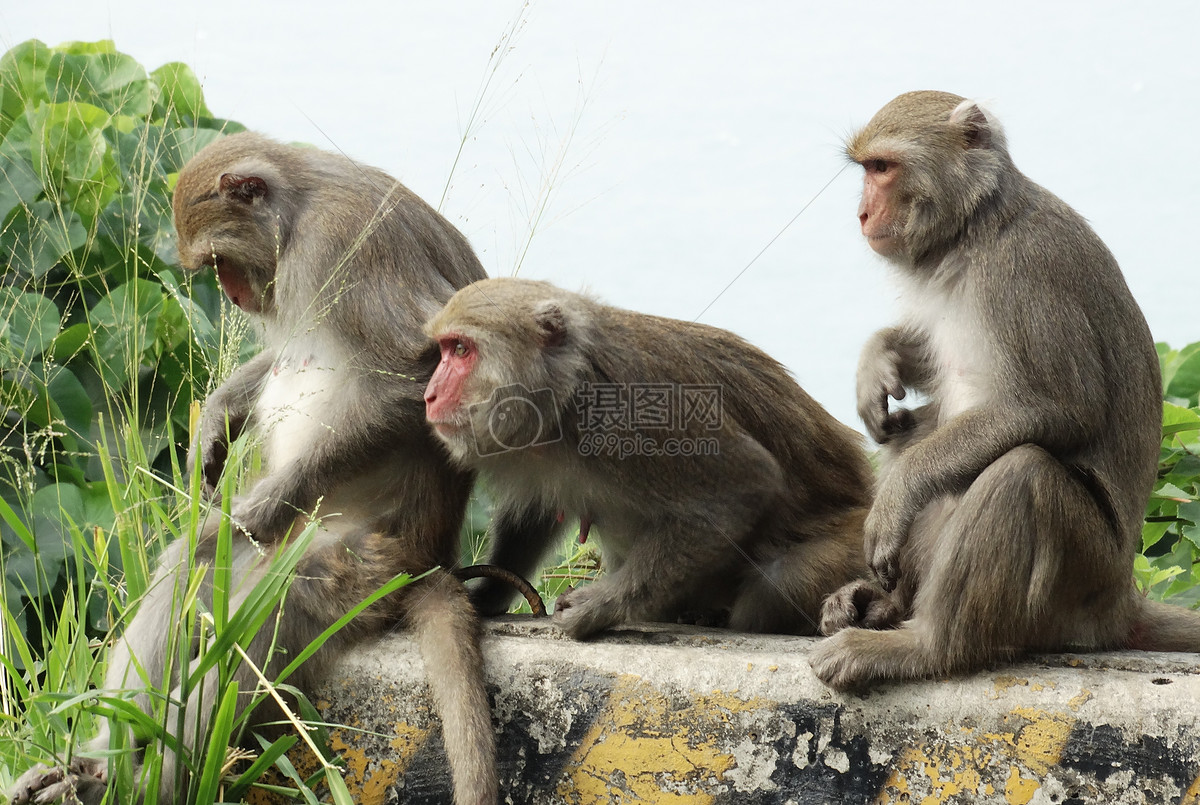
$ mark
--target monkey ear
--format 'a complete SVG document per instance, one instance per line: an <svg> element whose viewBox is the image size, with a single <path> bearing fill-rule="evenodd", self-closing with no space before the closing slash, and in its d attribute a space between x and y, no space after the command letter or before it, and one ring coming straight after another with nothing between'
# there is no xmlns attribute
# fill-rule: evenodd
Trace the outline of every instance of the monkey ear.
<svg viewBox="0 0 1200 805"><path fill-rule="evenodd" d="M985 111L973 100L963 100L951 113L950 121L952 125L957 125L963 129L968 148L984 149L993 147L995 136L992 122Z"/></svg>
<svg viewBox="0 0 1200 805"><path fill-rule="evenodd" d="M256 176L243 176L231 173L225 173L220 176L219 187L221 195L248 204L257 198L265 198L269 189L264 179Z"/></svg>
<svg viewBox="0 0 1200 805"><path fill-rule="evenodd" d="M565 314L557 303L548 301L540 304L534 311L534 319L542 346L555 347L561 345L567 338L567 323Z"/></svg>

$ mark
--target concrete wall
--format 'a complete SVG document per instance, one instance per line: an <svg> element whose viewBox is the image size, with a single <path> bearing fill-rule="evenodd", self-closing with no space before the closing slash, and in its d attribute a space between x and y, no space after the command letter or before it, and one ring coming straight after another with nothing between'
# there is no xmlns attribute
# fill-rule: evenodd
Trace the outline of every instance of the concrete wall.
<svg viewBox="0 0 1200 805"><path fill-rule="evenodd" d="M585 644L566 639L546 621L514 616L489 623L485 646L504 793L509 803L677 803L681 805L795 803L1200 803L1200 659L1194 655L1125 653L1046 656L964 678L882 686L864 695L842 695L825 688L812 674L805 658L815 639L753 636L676 626L633 627ZM348 725L333 732L334 745L345 753L348 781L359 803L449 804L449 784L437 720L431 713L422 665L414 644L400 634L345 657L318 698L327 720Z"/></svg>

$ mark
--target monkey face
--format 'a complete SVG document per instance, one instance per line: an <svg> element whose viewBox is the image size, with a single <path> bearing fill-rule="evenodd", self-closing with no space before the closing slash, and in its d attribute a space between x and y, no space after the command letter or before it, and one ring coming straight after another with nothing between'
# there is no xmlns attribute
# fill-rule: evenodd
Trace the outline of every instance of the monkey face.
<svg viewBox="0 0 1200 805"><path fill-rule="evenodd" d="M247 313L258 314L272 311L274 302L272 285L282 233L278 232L278 220L268 216L276 222L265 231L261 213L267 208L268 190L266 181L260 177L221 173L215 180L217 191L211 191L211 179L205 181L201 165L199 176L185 170L177 184L174 203L176 229L179 235L180 262L183 268L194 271L211 266L216 272L222 288L233 303Z"/></svg>
<svg viewBox="0 0 1200 805"><path fill-rule="evenodd" d="M905 205L900 202L898 191L901 167L898 162L879 157L863 162L864 171L863 191L858 213L861 230L872 249L882 256L888 257L898 254L903 248L903 230Z"/></svg>

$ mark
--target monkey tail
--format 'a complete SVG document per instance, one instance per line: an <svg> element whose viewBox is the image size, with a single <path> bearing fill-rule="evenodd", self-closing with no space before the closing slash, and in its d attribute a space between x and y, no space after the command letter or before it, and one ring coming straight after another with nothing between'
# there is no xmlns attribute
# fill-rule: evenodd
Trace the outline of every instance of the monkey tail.
<svg viewBox="0 0 1200 805"><path fill-rule="evenodd" d="M1165 651L1200 652L1200 611L1192 610L1181 606L1162 603L1137 595L1137 612L1129 641L1130 648L1151 651Z"/></svg>
<svg viewBox="0 0 1200 805"><path fill-rule="evenodd" d="M443 571L435 571L431 576L415 585L407 598L406 618L416 637L427 671L432 697L442 719L444 742L455 790L454 805L494 805L498 800L498 773L496 763L495 736L485 684L480 638L481 626L461 581Z"/></svg>

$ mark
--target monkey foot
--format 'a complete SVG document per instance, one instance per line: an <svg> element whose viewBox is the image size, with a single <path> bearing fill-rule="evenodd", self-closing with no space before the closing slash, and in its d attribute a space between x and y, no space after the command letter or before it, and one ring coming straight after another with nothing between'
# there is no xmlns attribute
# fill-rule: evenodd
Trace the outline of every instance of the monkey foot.
<svg viewBox="0 0 1200 805"><path fill-rule="evenodd" d="M14 805L28 805L33 802L39 805L61 802L71 805L90 805L101 802L106 790L107 765L105 761L89 758L74 758L68 770L37 765L19 778L10 793L10 802Z"/></svg>
<svg viewBox="0 0 1200 805"><path fill-rule="evenodd" d="M861 634L870 635L871 633L858 629L848 629L826 639L816 646L809 654L809 663L815 675L827 685L838 690L847 690L862 687L876 677L864 656L858 654L854 638Z"/></svg>
<svg viewBox="0 0 1200 805"><path fill-rule="evenodd" d="M603 596L603 581L598 581L584 587L574 588L559 596L555 603L554 622L574 639L585 639L600 631L616 626L624 620L617 614L617 608Z"/></svg>

